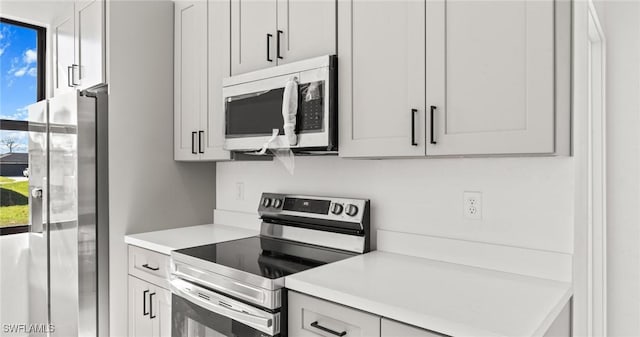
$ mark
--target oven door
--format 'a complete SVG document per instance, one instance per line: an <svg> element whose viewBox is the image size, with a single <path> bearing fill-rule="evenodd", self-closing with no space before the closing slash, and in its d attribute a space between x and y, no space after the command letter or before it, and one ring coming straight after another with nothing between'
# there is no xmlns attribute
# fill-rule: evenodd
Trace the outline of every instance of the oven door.
<svg viewBox="0 0 640 337"><path fill-rule="evenodd" d="M334 89L333 76L330 76L330 68L325 67L304 71L296 72L284 75L251 81L224 87L223 91L225 116L225 150L240 151L260 150L263 145L271 140L269 148L317 148L330 149L333 144L331 125L337 123L334 115L335 105L330 94ZM283 127L284 121L282 114L283 99L286 83L293 78L298 84L298 106L295 131L298 140L297 144L290 146L285 136ZM278 136L272 140L274 128L279 130Z"/></svg>
<svg viewBox="0 0 640 337"><path fill-rule="evenodd" d="M171 280L172 296L172 337L269 337L280 336L280 312L272 313L238 301L180 279Z"/></svg>

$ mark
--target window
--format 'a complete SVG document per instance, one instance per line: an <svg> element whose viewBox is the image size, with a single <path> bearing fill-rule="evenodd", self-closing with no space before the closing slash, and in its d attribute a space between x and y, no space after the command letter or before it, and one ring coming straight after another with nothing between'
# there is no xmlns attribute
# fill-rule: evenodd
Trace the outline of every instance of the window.
<svg viewBox="0 0 640 337"><path fill-rule="evenodd" d="M44 28L0 17L0 235L24 232L28 230L29 220L28 144L29 134L29 127L27 106L45 98L45 50L46 32Z"/></svg>

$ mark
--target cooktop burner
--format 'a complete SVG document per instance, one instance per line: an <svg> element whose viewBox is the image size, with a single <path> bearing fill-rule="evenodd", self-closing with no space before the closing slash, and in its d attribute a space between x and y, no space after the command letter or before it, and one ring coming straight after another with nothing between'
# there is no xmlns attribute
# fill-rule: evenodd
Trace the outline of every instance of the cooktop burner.
<svg viewBox="0 0 640 337"><path fill-rule="evenodd" d="M270 279L275 279L287 276L311 268L357 255L356 253L344 251L267 237L256 236L247 238L183 249L175 252L186 255Z"/></svg>

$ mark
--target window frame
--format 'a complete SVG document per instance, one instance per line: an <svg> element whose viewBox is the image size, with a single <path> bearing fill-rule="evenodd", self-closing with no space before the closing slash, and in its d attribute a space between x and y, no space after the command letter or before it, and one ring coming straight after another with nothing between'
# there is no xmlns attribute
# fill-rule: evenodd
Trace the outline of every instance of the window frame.
<svg viewBox="0 0 640 337"><path fill-rule="evenodd" d="M36 85L36 102L46 99L46 47L47 31L45 27L35 25L2 17L0 17L0 22L26 28L32 29L36 31L37 64ZM0 119L0 130L15 131L20 131L29 132L29 124L28 120ZM15 234L25 233L30 231L30 224L0 227L0 236Z"/></svg>
<svg viewBox="0 0 640 337"><path fill-rule="evenodd" d="M31 29L36 30L37 34L37 74L36 78L37 86L36 90L37 92L37 102L46 99L46 28L32 24L14 20L3 17L0 17L0 22Z"/></svg>

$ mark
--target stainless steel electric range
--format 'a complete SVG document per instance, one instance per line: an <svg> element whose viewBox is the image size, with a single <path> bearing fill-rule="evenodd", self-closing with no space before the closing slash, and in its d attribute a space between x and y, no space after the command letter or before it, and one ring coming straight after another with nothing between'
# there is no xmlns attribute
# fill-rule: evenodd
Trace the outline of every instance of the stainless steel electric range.
<svg viewBox="0 0 640 337"><path fill-rule="evenodd" d="M322 265L358 255L369 251L369 228L370 208L368 200L358 199L319 197L264 193L261 198L258 212L262 220L260 235L243 239L178 250L171 253L172 267L172 337L213 337L224 336L253 337L287 336L287 300L284 278L289 275Z"/></svg>

